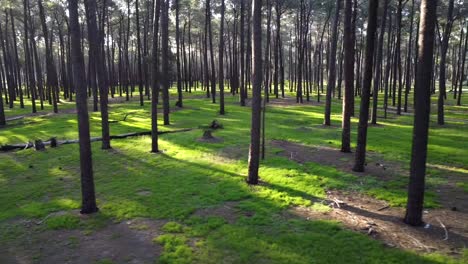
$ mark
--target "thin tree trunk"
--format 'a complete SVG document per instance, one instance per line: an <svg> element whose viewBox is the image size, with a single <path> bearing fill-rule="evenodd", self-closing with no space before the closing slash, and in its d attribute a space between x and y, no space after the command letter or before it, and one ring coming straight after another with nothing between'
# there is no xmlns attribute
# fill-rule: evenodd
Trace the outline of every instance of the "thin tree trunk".
<svg viewBox="0 0 468 264"><path fill-rule="evenodd" d="M457 105L457 106L461 106L461 101L463 86L465 75L464 71L465 71L466 56L468 45L468 27L466 27L467 33L466 35L465 33L465 41L463 50L462 55L461 62L462 60L462 65L460 71L460 81L458 90Z"/></svg>
<svg viewBox="0 0 468 264"><path fill-rule="evenodd" d="M224 51L225 47L224 38L224 29L225 7L225 1L221 0L221 16L220 27L219 48L219 78L220 100L220 114L223 115L225 114L224 95Z"/></svg>
<svg viewBox="0 0 468 264"><path fill-rule="evenodd" d="M347 153L351 152L351 119L352 103L351 99L354 95L353 96L354 76L354 47L352 34L352 10L353 4L352 0L345 0L344 19L344 43L343 41L344 49L344 64L345 86L345 90L343 100L343 104L342 137L342 142L341 151Z"/></svg>
<svg viewBox="0 0 468 264"><path fill-rule="evenodd" d="M382 17L381 28L378 43L378 49L377 53L376 64L377 64L373 90L373 102L371 124L377 124L377 120L378 110L377 111L378 103L378 98L379 88L381 80L381 71L382 67L381 67L383 55L384 36L386 28L386 21L388 8L389 0L384 0L383 14Z"/></svg>
<svg viewBox="0 0 468 264"><path fill-rule="evenodd" d="M373 61L375 38L374 39L377 26L378 0L369 0L369 12L366 38L365 61L364 75L361 102L358 130L357 146L356 151L355 164L352 171L360 172L364 171L366 152L367 136L367 132L369 115L370 93L372 79Z"/></svg>
<svg viewBox="0 0 468 264"><path fill-rule="evenodd" d="M341 5L342 0L336 0L335 12L334 21L332 29L330 52L328 63L329 63L328 81L327 86L326 99L325 112L324 125L329 126L331 125L331 112L332 96L332 92L335 88L336 83L336 62L335 64L336 56L337 42L338 30L339 16Z"/></svg>
<svg viewBox="0 0 468 264"><path fill-rule="evenodd" d="M446 61L447 53L451 31L452 30L453 18L454 0L449 0L448 7L447 15L447 19L442 38L440 44L440 49L439 82L439 86L438 109L438 125L445 125L444 108L444 102L446 98Z"/></svg>
<svg viewBox="0 0 468 264"><path fill-rule="evenodd" d="M253 42L252 49L252 57L253 61L252 74L252 114L251 139L249 155L249 165L247 182L254 185L258 184L259 178L258 172L260 160L260 140L261 118L261 102L262 98L261 91L263 73L262 68L262 55L261 18L262 0L253 0L252 5L252 35L251 37Z"/></svg>
<svg viewBox="0 0 468 264"><path fill-rule="evenodd" d="M170 84L169 75L169 9L170 1L166 0L162 7L161 20L161 64L162 62L161 80L163 88L162 94L163 104L163 109L164 125L170 125L169 113L170 115L169 96L169 88Z"/></svg>
<svg viewBox="0 0 468 264"><path fill-rule="evenodd" d="M161 0L155 0L154 4L153 21L153 27L152 60L152 84L151 99L151 103L152 135L151 133L152 141L152 146L151 153L159 153L158 138L157 108L159 89L159 72L158 49L158 41L159 25L161 5Z"/></svg>

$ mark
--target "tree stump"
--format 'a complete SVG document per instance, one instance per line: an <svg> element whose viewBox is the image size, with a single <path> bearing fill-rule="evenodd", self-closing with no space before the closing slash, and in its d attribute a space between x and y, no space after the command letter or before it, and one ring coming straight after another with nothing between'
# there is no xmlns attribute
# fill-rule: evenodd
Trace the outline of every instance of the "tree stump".
<svg viewBox="0 0 468 264"><path fill-rule="evenodd" d="M218 129L222 129L223 127L224 126L217 121L218 120L213 120L210 125L210 128L213 129L217 130Z"/></svg>
<svg viewBox="0 0 468 264"><path fill-rule="evenodd" d="M214 135L213 137L212 132L211 130L205 130L203 135L202 138L202 139L207 140L209 140L214 139Z"/></svg>
<svg viewBox="0 0 468 264"><path fill-rule="evenodd" d="M45 150L45 146L42 140L35 140L34 145L34 146L36 150L37 151L41 151Z"/></svg>

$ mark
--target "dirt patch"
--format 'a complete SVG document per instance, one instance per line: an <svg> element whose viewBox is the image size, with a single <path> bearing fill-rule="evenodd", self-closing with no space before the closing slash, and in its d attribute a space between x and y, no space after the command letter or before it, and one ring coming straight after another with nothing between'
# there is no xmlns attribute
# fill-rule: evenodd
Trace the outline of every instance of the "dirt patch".
<svg viewBox="0 0 468 264"><path fill-rule="evenodd" d="M346 228L369 235L375 239L382 241L387 246L410 250L415 250L425 252L436 252L451 255L459 255L468 244L468 215L460 212L455 212L444 209L428 210L424 211L424 219L427 225L423 227L412 227L405 224L402 220L404 213L404 208L394 208L388 207L386 203L358 193L343 193L338 191L328 192L328 198L333 208L330 212L319 212L303 207L299 207L291 208L287 213L309 220L335 220L341 222Z"/></svg>
<svg viewBox="0 0 468 264"><path fill-rule="evenodd" d="M341 171L355 175L360 177L371 176L383 181L387 181L394 180L403 175L409 175L409 171L403 168L402 164L392 161L388 161L384 159L383 155L373 152L368 151L366 157L367 161L364 173L358 173L351 170L354 164L354 153L344 153L334 148L323 146L307 146L292 142L275 140L270 143L273 146L284 150L278 154L300 163L313 162L333 167ZM468 208L468 200L467 193L462 189L456 186L456 183L466 181L467 174L452 171L433 168L444 172L444 179L448 183L442 183L432 187L438 196L438 200L443 207L452 210L461 211L467 214Z"/></svg>
<svg viewBox="0 0 468 264"><path fill-rule="evenodd" d="M334 167L342 171L359 176L371 175L381 180L392 180L399 175L403 175L407 172L402 169L399 164L386 161L384 161L382 155L372 152L368 152L367 157L366 171L363 173L357 173L351 170L354 164L354 153L344 153L334 148L323 146L317 146L311 147L287 141L273 140L270 145L284 150L278 154L300 163L313 162L328 166Z"/></svg>
<svg viewBox="0 0 468 264"><path fill-rule="evenodd" d="M0 253L0 263L72 263L83 264L94 263L101 260L107 260L113 263L153 263L162 252L161 246L152 242L153 238L163 233L160 230L165 222L146 219L136 219L108 225L104 228L96 231L88 232L80 230L57 230L40 232L29 227L26 234L19 239L14 240L15 245L7 245Z"/></svg>
<svg viewBox="0 0 468 264"><path fill-rule="evenodd" d="M220 206L216 207L205 208L199 209L195 211L194 215L197 216L204 218L212 216L220 217L226 220L227 223L231 224L235 223L238 219L238 218L242 216L251 217L255 214L252 212L246 212L242 213L238 208L235 207L240 203L238 202L230 201L232 202L226 202Z"/></svg>

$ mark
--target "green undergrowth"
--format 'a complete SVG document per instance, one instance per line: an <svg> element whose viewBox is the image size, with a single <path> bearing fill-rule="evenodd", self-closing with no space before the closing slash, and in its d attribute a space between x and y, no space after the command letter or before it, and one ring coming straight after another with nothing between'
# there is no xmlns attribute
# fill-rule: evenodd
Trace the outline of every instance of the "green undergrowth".
<svg viewBox="0 0 468 264"><path fill-rule="evenodd" d="M11 228L10 220L18 217L28 219L46 219L43 226L47 229L78 229L92 232L114 221L138 218L163 219L169 221L160 229L163 233L153 240L163 248L159 263L340 263L449 263L457 260L437 255L424 255L388 248L366 236L343 229L340 224L332 221L312 221L284 213L291 207L300 206L326 212L329 208L323 203L330 189L365 193L387 201L393 206L403 206L406 201L407 175L395 175L392 179L380 180L379 175L357 176L326 165L310 162L301 165L279 154L281 150L267 146L266 160L260 166L261 185L252 187L246 184L250 123L250 108L239 107L236 98L227 95L226 116L217 115L218 106L194 97L204 94L197 92L184 101L185 109L171 113L171 126L160 126L161 130L174 130L193 127L191 131L160 136L160 154L150 154L151 137L138 137L112 141L113 150L101 150L99 142L92 143L97 202L100 209L98 214L85 219L75 215L81 201L78 144L66 145L40 152L29 150L0 154L0 244L21 231L21 227ZM268 107L266 125L267 140L286 140L311 146L319 145L339 148L341 136L340 121L340 104L337 99L333 104L332 122L334 127L322 128L323 104ZM29 117L15 121L0 130L0 144L20 143L39 138L77 139L76 114L65 114ZM411 145L412 119L409 115L396 118L393 114L389 119L380 121L381 125L369 127L368 149L407 169ZM431 125L428 164L435 166L446 165L452 168L467 168L468 144L467 125L449 121L447 127L442 128ZM145 131L151 130L149 101L141 108L136 101L110 104L111 134ZM428 192L425 202L426 207L439 207L435 187L446 182L446 174L437 169L429 169ZM204 130L198 127L209 125L214 118L224 125L224 129L214 131L214 136L223 140L216 143L199 142ZM91 113L91 136L100 136L100 113ZM356 121L353 117L353 139L356 139ZM199 210L213 211L211 215L198 214ZM214 212L230 203L229 208L221 210L222 214ZM59 215L48 215L60 211L67 213Z"/></svg>

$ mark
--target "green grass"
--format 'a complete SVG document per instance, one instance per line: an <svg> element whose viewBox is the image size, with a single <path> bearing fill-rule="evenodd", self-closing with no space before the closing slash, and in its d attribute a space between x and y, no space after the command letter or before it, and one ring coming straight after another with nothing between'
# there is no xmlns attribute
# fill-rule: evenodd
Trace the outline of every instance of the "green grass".
<svg viewBox="0 0 468 264"><path fill-rule="evenodd" d="M309 221L305 219L284 217L284 211L292 206L303 206L318 210L326 210L319 201L325 198L327 189L336 189L363 192L384 200L395 206L403 206L406 201L407 175L396 175L394 179L381 181L378 174L363 178L317 163L298 164L278 154L279 149L267 148L267 160L261 163L260 175L265 184L251 188L245 184L250 124L250 109L238 106L237 99L227 95L226 116L218 116L218 106L201 99L185 99L186 110L171 113L171 126L159 126L163 131L184 128L196 128L189 132L160 136L161 154L149 154L151 140L148 136L112 141L113 151L102 151L99 143L92 143L96 190L100 213L86 220L78 219L68 214L46 220L49 229L75 229L94 230L105 226L110 220L117 221L139 217L170 220L162 229L165 233L154 240L165 248L159 262L166 263L218 263L223 261L234 263L449 263L457 260L437 255L424 255L384 247L381 243L362 235L343 229L339 223L328 221ZM41 219L54 212L78 209L80 205L79 160L78 145L68 145L40 152L28 150L0 155L0 238L0 243L13 238L17 231L8 229L8 220L16 217ZM333 104L332 123L337 126L325 129L320 126L323 120L323 105L298 105L268 108L266 135L268 139L280 139L310 145L340 146L341 105L336 99ZM0 144L18 143L55 136L59 139L77 139L76 114L29 117L12 122L5 128L0 129ZM449 121L444 128L431 123L428 163L435 166L444 165L448 169L467 170L468 142L468 123ZM391 161L402 161L407 164L410 157L412 126L412 117L390 115L391 119L379 120L383 126L369 127L368 149L379 153ZM116 134L150 130L150 105L146 100L144 108L133 102L110 105L110 118L119 122L111 124L111 133ZM236 201L237 222L230 223L217 216L201 217L194 214L198 209L218 207L229 201ZM438 207L438 200L434 189L445 179L443 174L429 170L426 207ZM197 127L208 125L215 118L225 126L213 134L223 139L221 143L208 144L196 141L202 136L203 130ZM91 113L91 136L100 136L100 113ZM353 141L356 137L357 119L353 118ZM464 107L449 106L453 111L468 111ZM6 113L11 116L24 113L17 109ZM452 118L464 119L463 114ZM126 121L121 121L129 113ZM453 117L449 111L447 117Z"/></svg>

